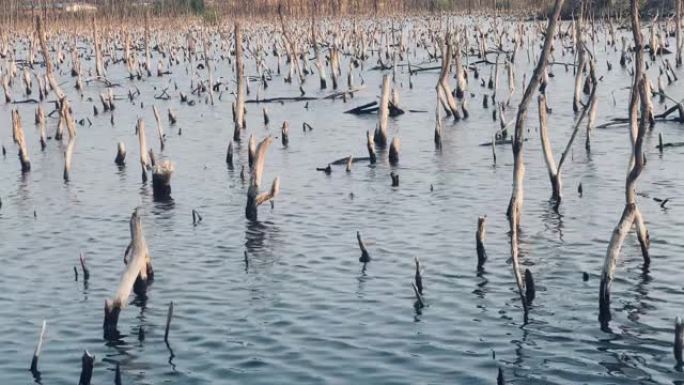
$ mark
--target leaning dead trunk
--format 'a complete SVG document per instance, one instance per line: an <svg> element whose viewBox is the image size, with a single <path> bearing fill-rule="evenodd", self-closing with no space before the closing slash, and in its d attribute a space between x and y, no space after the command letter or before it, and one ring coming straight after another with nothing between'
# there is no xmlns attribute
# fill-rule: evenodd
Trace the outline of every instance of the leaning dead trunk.
<svg viewBox="0 0 684 385"><path fill-rule="evenodd" d="M42 21L40 17L36 17L36 27L44 60L46 68L46 76L50 85L52 89L55 93L58 99L64 98L64 93L56 80L54 76L53 69L53 64L52 64L47 45L45 33Z"/></svg>
<svg viewBox="0 0 684 385"><path fill-rule="evenodd" d="M105 339L116 339L120 336L117 327L120 310L126 307L128 298L136 285L137 287L136 293L140 293L146 286L153 277L148 247L144 237L139 211L136 207L131 217L130 222L131 241L126 254L127 266L122 276L117 290L113 298L105 301L103 328Z"/></svg>
<svg viewBox="0 0 684 385"><path fill-rule="evenodd" d="M589 111L590 120L592 111L595 107L595 103L597 82L595 72L595 67L593 61L589 60L590 74L590 79L592 87L588 102L584 107L580 116L575 125L570 138L563 152L560 161L556 167L548 132L547 121L546 101L544 95L540 95L538 107L540 126L540 136L544 156L552 189L552 199L558 207L562 198L561 183L561 169L571 149L582 122ZM591 120L587 125L591 127Z"/></svg>
<svg viewBox="0 0 684 385"><path fill-rule="evenodd" d="M257 209L259 205L274 198L279 192L279 178L276 177L269 192L259 193L259 189L265 161L266 152L272 141L272 137L268 136L260 142L256 149L254 157L254 162L251 168L250 175L250 183L247 195L246 214L246 218L250 220L257 220Z"/></svg>
<svg viewBox="0 0 684 385"><path fill-rule="evenodd" d="M514 136L512 145L514 160L513 187L508 212L511 235L511 251L513 271L524 312L524 318L527 322L528 310L528 304L523 289L523 280L520 272L518 242L518 234L523 201L523 186L524 172L523 152L524 134L526 127L527 110L532 98L533 94L539 85L542 75L546 67L562 5L564 0L556 0L553 12L548 22L545 35L546 36L540 57L529 83L526 88L519 106L516 119Z"/></svg>
<svg viewBox="0 0 684 385"><path fill-rule="evenodd" d="M642 247L645 266L651 261L648 255L648 234L642 219L636 203L636 182L644 167L643 140L649 124L648 119L648 109L649 111L643 48L643 40L639 18L638 5L638 0L630 0L632 30L635 46L635 74L629 108L630 128L630 134L632 141L632 151L629 162L630 170L626 178L625 189L625 206L621 217L613 232L608 247L601 275L599 295L599 318L602 328L607 328L611 319L610 304L610 291L615 269L622 245L627 234L636 221L637 234ZM637 117L637 106L640 102L641 117Z"/></svg>
<svg viewBox="0 0 684 385"><path fill-rule="evenodd" d="M437 86L436 85L437 93L439 98L445 106L445 108L450 115L452 115L455 120L459 120L461 116L458 106L452 94L448 81L451 64L451 46L449 33L448 32L445 36L444 46L442 50L442 63L441 70Z"/></svg>

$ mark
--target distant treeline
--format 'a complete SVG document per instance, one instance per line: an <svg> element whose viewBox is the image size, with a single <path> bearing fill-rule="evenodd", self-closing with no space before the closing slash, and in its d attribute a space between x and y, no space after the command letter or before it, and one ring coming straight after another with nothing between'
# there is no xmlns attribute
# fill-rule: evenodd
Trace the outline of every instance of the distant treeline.
<svg viewBox="0 0 684 385"><path fill-rule="evenodd" d="M280 6L284 14L297 17L306 17L314 13L320 16L345 15L376 15L380 16L397 14L454 12L469 14L491 14L495 9L501 13L544 14L553 6L554 0L87 0L81 1L65 0L0 0L0 12L2 23L40 14L57 17L69 17L70 13L66 11L67 5L75 3L87 3L97 7L97 13L103 17L120 18L137 18L146 13L156 17L193 15L202 17L209 21L216 20L222 16L275 16ZM562 17L570 17L577 12L582 1L588 2L588 9L596 16L627 12L629 0L566 0ZM641 0L643 12L666 14L672 11L676 0Z"/></svg>

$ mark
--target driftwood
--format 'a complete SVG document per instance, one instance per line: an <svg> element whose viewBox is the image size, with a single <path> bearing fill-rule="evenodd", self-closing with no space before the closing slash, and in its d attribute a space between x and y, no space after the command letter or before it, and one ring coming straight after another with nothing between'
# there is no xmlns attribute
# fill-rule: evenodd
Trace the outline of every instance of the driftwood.
<svg viewBox="0 0 684 385"><path fill-rule="evenodd" d="M358 115L375 113L379 113L380 108L377 101L373 101L351 109L344 111L344 113ZM406 112L391 101L390 101L388 105L388 116L393 117L401 115Z"/></svg>
<svg viewBox="0 0 684 385"><path fill-rule="evenodd" d="M127 305L128 298L132 290L139 294L143 294L148 284L153 278L153 272L148 248L144 237L141 220L139 213L139 209L136 208L131 216L130 223L131 242L128 247L125 258L127 262L127 266L122 276L117 290L113 298L105 300L103 329L105 340L118 339L119 335L117 328L118 320L120 311Z"/></svg>

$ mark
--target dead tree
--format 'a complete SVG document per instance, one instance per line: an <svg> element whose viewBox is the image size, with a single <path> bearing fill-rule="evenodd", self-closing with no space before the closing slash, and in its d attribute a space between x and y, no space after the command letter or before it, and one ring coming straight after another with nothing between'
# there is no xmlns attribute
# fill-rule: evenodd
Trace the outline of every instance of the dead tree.
<svg viewBox="0 0 684 385"><path fill-rule="evenodd" d="M126 269L123 274L114 298L105 300L103 329L105 339L115 339L119 337L119 333L117 329L118 320L120 312L127 304L128 298L131 292L134 291L138 294L143 294L148 284L153 278L153 274L148 247L144 237L141 221L138 208L136 208L133 213L129 222L130 226L131 242L128 247L125 258L127 265Z"/></svg>
<svg viewBox="0 0 684 385"><path fill-rule="evenodd" d="M147 172L152 166L149 156L146 143L146 139L144 127L144 121L139 117L136 129L139 139L140 157L140 161L142 169L142 180L144 184L147 180Z"/></svg>
<svg viewBox="0 0 684 385"><path fill-rule="evenodd" d="M682 0L675 0L676 14L676 27L675 31L676 39L676 67L680 67L682 64L682 39L681 35L682 13Z"/></svg>
<svg viewBox="0 0 684 385"><path fill-rule="evenodd" d="M31 170L31 165L25 138L20 116L18 110L12 110L13 137L14 141L19 147L18 154L21 166L22 173L25 173Z"/></svg>
<svg viewBox="0 0 684 385"><path fill-rule="evenodd" d="M556 0L552 14L549 19L545 34L545 41L537 65L529 82L524 92L523 97L519 105L516 119L514 136L512 144L514 161L513 186L508 213L511 235L511 251L513 271L524 312L524 318L526 323L528 315L528 305L524 291L523 280L520 273L519 260L518 237L523 200L523 185L524 175L523 146L526 127L527 110L532 99L533 94L538 87L542 76L546 67L562 5L565 0Z"/></svg>
<svg viewBox="0 0 684 385"><path fill-rule="evenodd" d="M592 108L596 94L596 89L597 83L593 61L590 61L590 76L592 84L592 89L589 100L582 110L582 113L577 121L559 162L556 167L548 132L547 121L546 101L544 95L540 95L538 105L540 128L540 137L545 161L552 188L552 199L558 207L562 198L561 184L561 169L571 149L582 122L587 114L588 110Z"/></svg>
<svg viewBox="0 0 684 385"><path fill-rule="evenodd" d="M246 218L250 220L256 221L258 216L257 211L258 206L274 198L279 192L279 177L275 178L269 192L258 193L261 182L267 149L268 149L273 139L269 136L261 141L258 145L255 152L253 164L250 171L250 183L247 195L246 214Z"/></svg>
<svg viewBox="0 0 684 385"><path fill-rule="evenodd" d="M629 107L630 135L632 142L632 150L629 161L629 172L626 177L625 190L625 205L621 217L612 234L608 247L601 275L599 298L599 318L602 328L607 328L611 319L610 306L610 290L613 277L620 251L625 238L632 226L636 224L637 235L641 246L645 267L650 263L650 257L648 253L649 236L636 202L636 182L644 167L643 140L649 125L647 80L645 72L643 38L641 31L638 8L638 0L631 0L630 4L632 29L635 46L635 71ZM639 117L637 111L639 103L641 113Z"/></svg>
<svg viewBox="0 0 684 385"><path fill-rule="evenodd" d="M245 83L243 59L242 36L241 28L239 23L236 23L234 27L235 51L235 61L237 89L236 99L233 113L235 125L233 139L236 141L240 141L240 130L246 128L244 111L245 107Z"/></svg>
<svg viewBox="0 0 684 385"><path fill-rule="evenodd" d="M383 149L387 144L388 117L389 115L390 81L389 74L385 74L383 77L382 90L378 114L378 125L375 131L374 140L375 144Z"/></svg>
<svg viewBox="0 0 684 385"><path fill-rule="evenodd" d="M104 77L106 76L104 67L102 61L101 45L99 37L96 19L93 15L92 19L93 37L94 42L95 58L96 75L99 77Z"/></svg>
<svg viewBox="0 0 684 385"><path fill-rule="evenodd" d="M444 44L442 50L442 63L441 70L438 82L436 86L437 94L439 99L445 107L445 109L449 115L453 116L454 120L459 120L461 116L458 106L451 91L448 81L451 65L451 45L449 32L444 37Z"/></svg>
<svg viewBox="0 0 684 385"><path fill-rule="evenodd" d="M36 27L44 60L46 68L46 76L49 84L52 89L55 93L58 99L61 100L64 98L64 93L56 80L54 76L53 69L53 65L49 53L44 29L43 24L40 17L36 17Z"/></svg>
<svg viewBox="0 0 684 385"><path fill-rule="evenodd" d="M170 200L171 188L170 182L174 169L173 163L167 160L159 162L153 167L153 177L152 181L153 191L153 196L155 201L166 201Z"/></svg>

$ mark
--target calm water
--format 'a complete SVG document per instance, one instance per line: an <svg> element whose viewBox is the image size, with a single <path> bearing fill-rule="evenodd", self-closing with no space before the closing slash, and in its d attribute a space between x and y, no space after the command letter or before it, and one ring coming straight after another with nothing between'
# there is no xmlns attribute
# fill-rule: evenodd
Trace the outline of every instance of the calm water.
<svg viewBox="0 0 684 385"><path fill-rule="evenodd" d="M69 59L59 68L77 120L88 116L94 125L79 126L71 182L63 183L62 174L64 144L51 140L41 153L31 104L19 104L33 170L22 177L11 134L11 105L0 104L0 140L9 153L0 162L0 378L5 385L33 383L28 368L43 318L47 320L47 334L39 365L44 385L77 383L84 348L96 356L93 383L113 383L115 363L120 362L125 384L299 383L304 384L492 384L500 367L509 383L655 384L684 382L684 375L673 368L672 335L674 317L684 315L682 202L684 148L669 148L661 157L655 148L659 131L671 142L684 141L684 133L678 123L659 123L646 139L648 162L637 188L652 197L674 197L665 210L648 197L638 202L651 234L653 264L644 272L635 235L627 236L614 281L612 333L601 331L597 319L599 276L609 237L623 208L625 175L630 147L627 126L593 131L592 154L586 154L583 131L563 172L565 198L557 214L549 202L550 191L537 131L536 107L529 112L522 242L523 264L534 272L538 293L525 326L511 270L505 211L511 191L512 161L510 146L499 146L494 167L490 147L481 147L499 126L482 107L482 94L490 92L470 76L470 119L456 123L446 118L441 152L433 144L436 71L418 73L410 90L405 67L398 69L396 83L403 108L429 111L390 118L390 137L401 137L400 165L391 168L384 153L376 166L356 162L350 174L337 165L329 176L314 169L347 155L366 156L364 131L374 129L376 115L361 117L341 113L377 97L382 73L368 70L376 59L368 60L363 76L366 88L345 104L340 100L266 105L271 117L270 127L263 127L260 105L248 104L248 129L236 150L235 170L225 167L225 151L234 131L230 111L233 71L216 50L214 75L230 85L213 107L200 98L194 107L180 103L173 81L187 94L192 75L186 62L170 68L174 75L129 82L123 64L109 65L108 76L121 84L113 126L108 112L92 117L103 84L90 82L81 98L73 88ZM128 219L136 205L142 208L143 224L156 274L146 302L134 301L120 314L119 329L126 336L116 344L102 340L103 302L115 292L123 266L122 257L129 240ZM141 183L135 120L145 118L149 146L159 153L151 105L160 107L168 140L160 156L176 162L172 185L173 203L153 203L151 185ZM267 155L263 185L280 175L282 188L273 208L263 204L256 224L244 219L247 186L240 180L240 167L246 163L248 134L277 136ZM630 75L618 63L620 52L596 43L599 76L597 124L626 114ZM554 65L549 90L551 140L558 160L572 128L573 72ZM477 274L474 235L479 215L487 215L487 262L484 274ZM426 307L417 315L411 286L415 255L423 262ZM298 87L274 75L266 96L298 96ZM532 74L525 47L518 52L515 106L520 98L523 73ZM86 285L72 273L80 252L85 252L92 276ZM361 231L373 260L362 272L355 231ZM118 140L128 148L127 168L119 170L113 161ZM175 304L168 349L163 339L168 302ZM278 140L283 119L290 123L290 146L284 149ZM308 95L324 95L314 74L304 83ZM178 111L178 125L169 128L166 116L168 106ZM153 99L171 81L171 101ZM143 94L132 105L124 95L136 86ZM684 94L677 82L665 90L679 100ZM555 61L572 62L572 55L556 49ZM389 172L399 173L402 186L392 189ZM501 70L500 100L507 91L506 72ZM193 227L191 209L197 209L205 219ZM12 95L22 100L21 82L17 76ZM53 135L58 119L48 118L48 134ZM344 57L341 84L345 85L348 59ZM479 65L481 76L488 79L490 66ZM412 64L427 59L420 48ZM84 71L94 68L94 61L83 60ZM310 123L314 131L301 132L302 122ZM16 56L23 59L27 52L22 44ZM246 250L251 260L247 269L242 258ZM249 59L247 73L254 74L254 61ZM648 70L655 84L658 68ZM255 97L257 84L252 82L250 99ZM576 194L581 181L585 195ZM656 114L665 108L656 102ZM609 73L605 61L614 63Z"/></svg>

